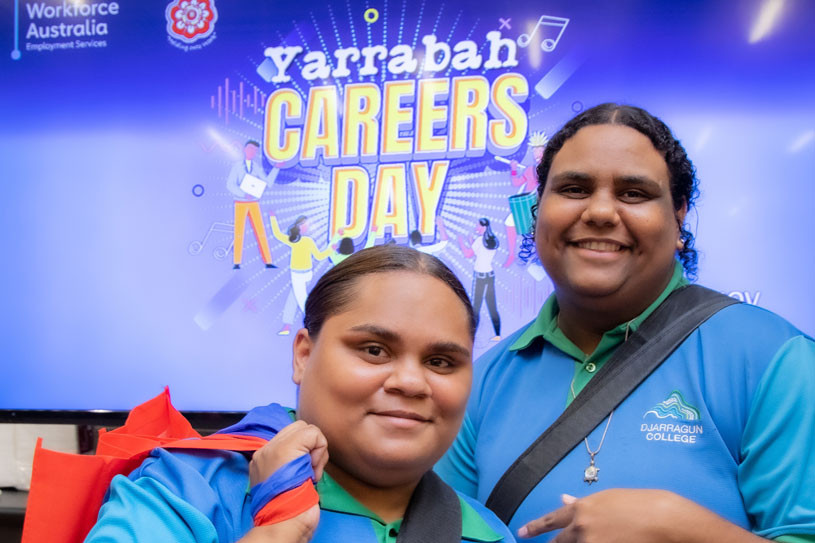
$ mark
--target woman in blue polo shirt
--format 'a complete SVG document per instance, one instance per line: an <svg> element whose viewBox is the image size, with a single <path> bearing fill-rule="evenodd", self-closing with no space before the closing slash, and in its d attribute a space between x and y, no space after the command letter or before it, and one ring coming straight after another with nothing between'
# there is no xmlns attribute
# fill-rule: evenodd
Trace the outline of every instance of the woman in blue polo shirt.
<svg viewBox="0 0 815 543"><path fill-rule="evenodd" d="M513 540L506 527L474 499L457 495L429 471L455 439L471 388L474 317L466 292L451 271L436 258L405 247L389 245L359 250L322 276L307 299L303 328L295 336L293 350L293 380L299 387L297 411L286 410L275 404L254 409L239 424L221 431L227 434L272 439L250 457L229 450L157 449L131 475L114 477L108 497L86 542L135 541L213 542L217 541L332 542L336 541L373 542L418 541L405 533L423 528L425 540L496 542Z"/></svg>
<svg viewBox="0 0 815 543"><path fill-rule="evenodd" d="M760 541L767 538L790 543L815 542L815 400L815 342L779 317L761 308L740 304L724 308L699 327L602 422L575 447L526 495L509 524L521 537L570 542ZM555 288L536 319L492 349L477 363L473 391L460 435L436 470L455 488L485 502L504 472L548 428L643 321L695 273L696 253L684 219L698 192L694 169L680 143L663 122L637 107L603 104L572 118L549 142L540 164L535 249Z"/></svg>

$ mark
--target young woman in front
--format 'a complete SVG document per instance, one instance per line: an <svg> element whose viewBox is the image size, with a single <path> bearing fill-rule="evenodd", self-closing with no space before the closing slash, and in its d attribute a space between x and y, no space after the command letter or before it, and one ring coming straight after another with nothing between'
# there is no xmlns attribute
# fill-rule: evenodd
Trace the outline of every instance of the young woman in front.
<svg viewBox="0 0 815 543"><path fill-rule="evenodd" d="M242 422L224 431L232 434L275 435L251 459L232 451L169 451L158 449L129 477L118 476L111 485L110 495L87 541L274 541L278 542L325 541L418 541L410 532L433 530L433 541L514 541L506 528L489 512L472 499L451 494L454 514L449 514L451 502L442 498L450 490L430 470L454 439L462 419L471 384L474 317L464 289L452 273L438 259L408 248L391 245L362 250L327 272L315 286L306 303L304 326L295 336L293 351L293 380L300 387L296 412L273 405L252 410ZM288 495L301 502L300 510L285 505ZM320 507L307 496L316 487ZM447 516L426 516L446 509Z"/></svg>

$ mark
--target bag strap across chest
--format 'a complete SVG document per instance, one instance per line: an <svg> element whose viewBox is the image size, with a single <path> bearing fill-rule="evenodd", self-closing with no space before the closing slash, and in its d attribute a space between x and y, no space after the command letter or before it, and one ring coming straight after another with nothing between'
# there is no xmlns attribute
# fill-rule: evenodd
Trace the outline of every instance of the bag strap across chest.
<svg viewBox="0 0 815 543"><path fill-rule="evenodd" d="M675 290L665 300L616 351L554 423L541 434L515 461L506 471L491 492L486 504L507 525L521 504L540 481L577 445L588 435L618 406L698 327L718 311L738 302L728 296L697 285L692 285Z"/></svg>

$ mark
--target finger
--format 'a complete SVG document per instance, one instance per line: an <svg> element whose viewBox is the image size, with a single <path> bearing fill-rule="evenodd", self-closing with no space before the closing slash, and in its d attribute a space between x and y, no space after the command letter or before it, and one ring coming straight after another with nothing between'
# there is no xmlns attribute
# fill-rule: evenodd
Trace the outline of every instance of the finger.
<svg viewBox="0 0 815 543"><path fill-rule="evenodd" d="M550 543L576 543L578 540L577 532L573 528L572 526L568 526L560 532L552 539L551 538Z"/></svg>
<svg viewBox="0 0 815 543"><path fill-rule="evenodd" d="M321 477L323 468L327 461L328 452L327 445L327 440L322 432L315 426L309 427L309 452L311 459L312 466L318 481Z"/></svg>
<svg viewBox="0 0 815 543"><path fill-rule="evenodd" d="M313 459L313 469L315 473L315 480L318 481L321 479L328 461L329 459L329 454L327 448L321 450L316 460Z"/></svg>
<svg viewBox="0 0 815 543"><path fill-rule="evenodd" d="M577 498L571 495L567 494L562 494L561 497L562 502L564 505L568 505L576 502Z"/></svg>
<svg viewBox="0 0 815 543"><path fill-rule="evenodd" d="M557 529L561 529L569 525L573 519L574 509L574 505L566 505L550 513L528 523L520 529L518 533L520 537L533 537Z"/></svg>
<svg viewBox="0 0 815 543"><path fill-rule="evenodd" d="M278 432L275 437L282 438L296 431L301 430L309 424L301 420L297 420L286 426L279 431Z"/></svg>

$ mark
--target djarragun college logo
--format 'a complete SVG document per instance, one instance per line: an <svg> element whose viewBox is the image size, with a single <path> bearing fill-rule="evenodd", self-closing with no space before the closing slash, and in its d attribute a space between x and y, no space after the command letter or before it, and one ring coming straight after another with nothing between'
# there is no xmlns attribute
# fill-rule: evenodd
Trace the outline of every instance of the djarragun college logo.
<svg viewBox="0 0 815 543"><path fill-rule="evenodd" d="M674 389L665 400L657 404L642 416L647 421L642 423L640 429L647 441L659 441L677 443L692 444L697 442L697 438L704 433L699 410L685 400L680 391Z"/></svg>

